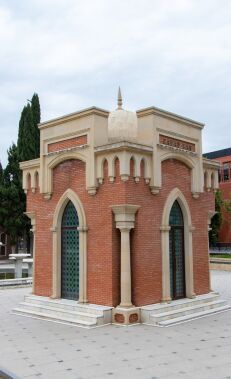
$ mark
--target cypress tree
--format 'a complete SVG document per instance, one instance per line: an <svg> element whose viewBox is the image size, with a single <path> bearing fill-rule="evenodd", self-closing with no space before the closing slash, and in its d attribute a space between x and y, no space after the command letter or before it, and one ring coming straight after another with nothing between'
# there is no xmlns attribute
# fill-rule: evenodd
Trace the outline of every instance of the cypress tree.
<svg viewBox="0 0 231 379"><path fill-rule="evenodd" d="M1 162L0 163L0 185L2 185L3 181L3 170Z"/></svg>
<svg viewBox="0 0 231 379"><path fill-rule="evenodd" d="M24 121L27 110L26 106L24 106L23 110L22 110L20 119L19 123L18 136L17 146L18 150L18 155L19 161L23 161L24 159L24 147L25 141L24 134L25 136L24 127Z"/></svg>
<svg viewBox="0 0 231 379"><path fill-rule="evenodd" d="M32 110L30 104L27 104L26 109L24 120L24 143L23 156L23 160L30 160L35 158L36 157L35 144L34 127Z"/></svg>
<svg viewBox="0 0 231 379"><path fill-rule="evenodd" d="M35 93L32 98L30 105L29 103L23 108L19 123L18 137L17 146L13 143L8 151L8 163L4 171L0 163L0 224L5 230L10 237L12 244L16 244L19 236L24 236L26 231L28 242L29 240L30 221L23 213L26 207L26 200L24 192L22 188L22 174L19 167L19 162L37 158L40 154L40 143L39 130L37 125L40 121L40 108L38 95Z"/></svg>
<svg viewBox="0 0 231 379"><path fill-rule="evenodd" d="M32 97L31 104L28 103L23 109L21 115L20 122L19 120L18 141L17 143L19 160L24 161L34 159L40 157L40 135L39 130L37 125L40 121L40 109L39 98L36 92Z"/></svg>
<svg viewBox="0 0 231 379"><path fill-rule="evenodd" d="M40 155L40 133L38 128L38 124L40 123L41 116L39 99L38 94L34 93L31 100L31 106L33 118L34 130L34 134L35 152L35 158L39 157Z"/></svg>
<svg viewBox="0 0 231 379"><path fill-rule="evenodd" d="M25 195L21 186L21 174L19 166L18 153L16 145L15 146L14 142L8 151L8 163L3 173L3 185L0 186L0 225L4 228L6 232L10 237L12 244L16 244L19 236L23 235L24 230L29 228L29 222L27 218L23 213L25 210Z"/></svg>

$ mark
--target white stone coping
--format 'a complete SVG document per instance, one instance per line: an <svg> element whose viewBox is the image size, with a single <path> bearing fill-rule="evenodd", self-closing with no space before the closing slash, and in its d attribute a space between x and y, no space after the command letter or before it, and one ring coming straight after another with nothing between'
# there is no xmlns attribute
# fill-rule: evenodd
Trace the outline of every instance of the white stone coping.
<svg viewBox="0 0 231 379"><path fill-rule="evenodd" d="M31 285L33 280L32 277L28 277L26 278L22 278L8 279L4 279L0 280L0 287L10 287L24 285Z"/></svg>
<svg viewBox="0 0 231 379"><path fill-rule="evenodd" d="M125 148L129 149L140 150L150 153L152 153L153 149L153 147L147 145L129 142L125 140L120 142L108 143L108 144L95 147L95 152L102 152L110 150L124 149Z"/></svg>
<svg viewBox="0 0 231 379"><path fill-rule="evenodd" d="M9 259L12 260L23 260L24 258L31 257L31 254L26 254L22 253L16 254L16 253L14 254L9 254Z"/></svg>
<svg viewBox="0 0 231 379"><path fill-rule="evenodd" d="M24 260L23 258L23 263L33 263L33 258L25 258Z"/></svg>

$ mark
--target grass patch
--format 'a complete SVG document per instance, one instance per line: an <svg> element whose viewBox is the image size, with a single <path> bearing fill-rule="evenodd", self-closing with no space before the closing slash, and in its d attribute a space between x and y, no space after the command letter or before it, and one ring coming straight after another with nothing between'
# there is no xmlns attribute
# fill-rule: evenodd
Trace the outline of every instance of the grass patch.
<svg viewBox="0 0 231 379"><path fill-rule="evenodd" d="M1 274L0 272L0 280L10 279L14 279L15 278L15 274L13 273L6 272L2 272ZM27 273L23 273L22 276L24 278L28 277L28 274ZM0 378L1 379L1 376Z"/></svg>
<svg viewBox="0 0 231 379"><path fill-rule="evenodd" d="M231 254L210 254L210 257L215 258L231 258Z"/></svg>

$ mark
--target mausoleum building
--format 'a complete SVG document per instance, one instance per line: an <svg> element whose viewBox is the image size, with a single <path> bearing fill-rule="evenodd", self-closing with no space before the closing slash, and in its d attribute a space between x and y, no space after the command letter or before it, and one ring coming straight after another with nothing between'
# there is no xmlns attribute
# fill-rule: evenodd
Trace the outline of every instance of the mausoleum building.
<svg viewBox="0 0 231 379"><path fill-rule="evenodd" d="M31 220L34 237L34 277L32 303L40 298L40 305L47 300L47 309L53 305L76 304L77 308L72 308L75 313L104 313L103 323L111 322L128 323L143 321L149 323L147 312L165 304L174 304L179 300L193 301L211 298L208 245L208 228L214 212L214 192L218 187L218 175L219 163L202 157L202 123L153 107L132 112L123 109L121 95L119 90L118 108L111 112L95 107L86 109L55 119L40 124L41 145L40 158L22 163L24 189L27 194L27 215Z"/></svg>

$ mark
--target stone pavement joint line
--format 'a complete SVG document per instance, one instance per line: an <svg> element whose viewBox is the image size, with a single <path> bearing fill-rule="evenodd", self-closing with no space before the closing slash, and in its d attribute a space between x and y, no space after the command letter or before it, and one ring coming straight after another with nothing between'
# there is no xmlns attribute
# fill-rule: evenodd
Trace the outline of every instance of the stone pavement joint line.
<svg viewBox="0 0 231 379"><path fill-rule="evenodd" d="M145 325L137 325L136 328L111 325L100 328L89 329L77 328L73 326L54 323L48 323L38 319L34 319L12 315L12 311L25 296L30 294L31 288L16 288L12 289L0 290L0 314L1 318L0 331L1 350L0 355L0 370L7 370L13 378L22 379L26 378L31 379L81 379L95 378L144 379L227 379L231 377L230 347L231 343L231 321L230 312L216 314L207 318L201 318L185 324L175 325L170 328L155 328ZM231 302L231 272L212 271L212 287L214 291L220 292L221 298Z"/></svg>

